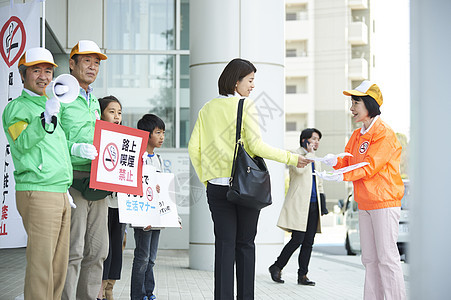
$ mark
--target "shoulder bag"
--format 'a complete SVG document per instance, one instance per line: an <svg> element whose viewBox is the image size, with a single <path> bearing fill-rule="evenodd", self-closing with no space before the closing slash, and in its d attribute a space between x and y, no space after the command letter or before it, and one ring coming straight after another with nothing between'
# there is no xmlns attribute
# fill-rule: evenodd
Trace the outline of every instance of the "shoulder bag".
<svg viewBox="0 0 451 300"><path fill-rule="evenodd" d="M257 156L253 158L245 151L242 140L240 142L241 134L242 117L244 98L239 100L237 113L236 134L236 142L231 176L229 184L229 189L227 193L227 200L235 204L259 210L271 204L272 204L270 178L268 170L263 158Z"/></svg>
<svg viewBox="0 0 451 300"><path fill-rule="evenodd" d="M74 178L73 180L72 187L81 192L82 196L87 200L91 201L95 201L103 199L107 196L112 194L112 192L98 189L93 189L89 187L90 179L89 175L88 177L80 178Z"/></svg>

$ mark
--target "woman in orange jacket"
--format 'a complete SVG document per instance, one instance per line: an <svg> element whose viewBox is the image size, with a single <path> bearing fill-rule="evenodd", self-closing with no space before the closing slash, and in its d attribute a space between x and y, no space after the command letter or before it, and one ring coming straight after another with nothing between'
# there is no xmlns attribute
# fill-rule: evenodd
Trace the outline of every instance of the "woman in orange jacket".
<svg viewBox="0 0 451 300"><path fill-rule="evenodd" d="M337 169L363 162L369 163L360 168L338 175L317 174L325 180L346 181L352 181L354 186L354 196L359 208L359 224L362 255L361 259L366 270L364 292L364 299L389 299L406 299L405 286L397 244L401 199L404 193L404 187L400 173L400 158L402 148L393 130L384 122L380 118L380 107L384 101L378 86L368 81L364 81L354 90L344 91L343 94L352 97L352 105L350 109L355 122L362 122L362 128L354 131L344 150L353 155L340 158L330 155L325 163Z"/></svg>

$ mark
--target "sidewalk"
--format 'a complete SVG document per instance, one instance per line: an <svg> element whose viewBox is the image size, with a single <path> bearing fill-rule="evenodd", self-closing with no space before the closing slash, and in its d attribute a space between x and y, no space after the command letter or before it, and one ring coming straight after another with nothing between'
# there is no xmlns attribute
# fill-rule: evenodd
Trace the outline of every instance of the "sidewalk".
<svg viewBox="0 0 451 300"><path fill-rule="evenodd" d="M255 299L259 300L272 299L335 299L339 300L346 299L363 299L364 269L360 261L360 256L333 255L320 253L314 250L309 267L309 278L317 283L315 287L296 285L297 275L297 258L298 253L294 253L292 258L284 269L283 274L284 284L273 283L269 274L257 274L256 279ZM155 267L156 285L155 293L158 300L166 300L213 299L213 272L201 271L189 269L188 250L159 250ZM17 249L0 249L0 300L9 300L22 299L24 274L26 261L24 248ZM125 249L122 275L122 279L115 284L114 291L115 300L129 300L130 283L133 254L133 250ZM342 241L339 237L340 229L333 228L318 236L316 244L318 248L329 247L341 247ZM402 263L405 277L408 291L408 264ZM328 235L332 235L337 238L327 238Z"/></svg>

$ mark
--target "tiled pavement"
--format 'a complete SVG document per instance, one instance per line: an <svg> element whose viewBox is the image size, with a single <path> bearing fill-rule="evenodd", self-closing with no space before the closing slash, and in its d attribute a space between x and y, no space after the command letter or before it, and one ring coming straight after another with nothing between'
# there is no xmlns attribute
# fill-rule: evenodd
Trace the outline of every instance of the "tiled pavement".
<svg viewBox="0 0 451 300"><path fill-rule="evenodd" d="M283 274L284 284L278 284L271 281L269 274L257 274L256 279L255 299L259 300L272 299L341 299L363 299L364 268L361 264L359 256L353 256L324 254L314 250L309 268L309 278L317 282L315 287L296 285L297 252L284 269ZM166 300L213 299L213 272L194 270L188 268L189 264L187 250L159 250L155 268L157 300ZM26 261L24 248L16 249L0 249L0 300L8 300L23 299L23 281ZM115 284L114 291L115 300L125 300L129 298L131 270L133 255L133 250L128 249L124 250L124 258L122 274L122 279ZM403 263L406 285L408 290L408 264ZM320 236L316 246L322 246Z"/></svg>

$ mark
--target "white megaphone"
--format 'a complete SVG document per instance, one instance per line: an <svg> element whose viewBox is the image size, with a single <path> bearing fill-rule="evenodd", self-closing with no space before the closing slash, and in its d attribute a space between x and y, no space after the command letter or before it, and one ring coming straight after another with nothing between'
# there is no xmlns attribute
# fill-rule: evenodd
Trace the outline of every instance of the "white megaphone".
<svg viewBox="0 0 451 300"><path fill-rule="evenodd" d="M59 101L63 103L69 103L73 101L78 97L79 93L79 84L77 80L74 76L67 74L62 74L55 79L46 87L45 92L46 96L50 99L54 97Z"/></svg>

